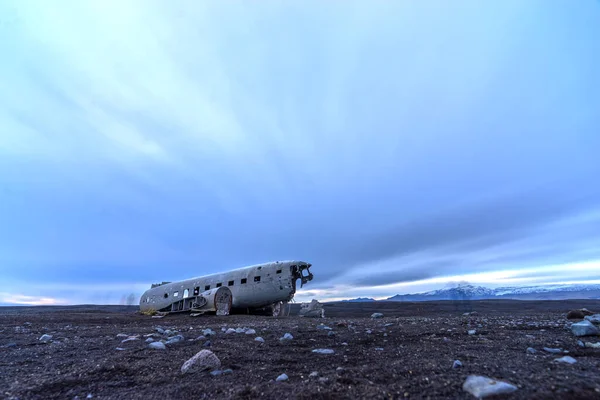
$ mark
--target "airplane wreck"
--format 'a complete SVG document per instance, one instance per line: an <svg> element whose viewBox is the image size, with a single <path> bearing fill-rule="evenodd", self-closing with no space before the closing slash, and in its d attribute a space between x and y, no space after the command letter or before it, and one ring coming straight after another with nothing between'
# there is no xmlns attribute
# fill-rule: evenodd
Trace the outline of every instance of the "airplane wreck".
<svg viewBox="0 0 600 400"><path fill-rule="evenodd" d="M151 312L172 313L176 312L211 313L218 315L226 315L235 312L277 316L288 316L290 311L289 303L295 295L297 282L299 279L302 286L313 279L313 275L310 271L311 264L303 261L277 261L199 277L175 282L164 282L157 284L152 284L150 289L143 293L140 299L140 312Z"/></svg>

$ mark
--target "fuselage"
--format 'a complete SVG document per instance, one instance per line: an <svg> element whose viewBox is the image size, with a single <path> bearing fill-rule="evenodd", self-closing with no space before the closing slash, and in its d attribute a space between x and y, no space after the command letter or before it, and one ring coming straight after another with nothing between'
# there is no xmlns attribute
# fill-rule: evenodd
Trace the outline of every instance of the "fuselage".
<svg viewBox="0 0 600 400"><path fill-rule="evenodd" d="M190 309L197 297L202 293L217 287L226 286L232 291L232 307L237 308L260 308L279 302L291 301L296 291L296 280L301 279L303 284L311 280L312 276L309 270L311 264L301 261L282 261L262 264L185 280L154 285L141 296L140 303L141 311L151 310L164 311L185 311Z"/></svg>

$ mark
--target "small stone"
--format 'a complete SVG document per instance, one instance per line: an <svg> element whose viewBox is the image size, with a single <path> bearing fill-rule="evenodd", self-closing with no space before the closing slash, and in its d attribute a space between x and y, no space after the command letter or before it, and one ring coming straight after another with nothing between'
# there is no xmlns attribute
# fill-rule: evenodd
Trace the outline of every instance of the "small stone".
<svg viewBox="0 0 600 400"><path fill-rule="evenodd" d="M212 351L208 350L202 350L195 355L184 363L181 368L181 372L185 373L197 371L201 371L209 369L216 369L220 367L221 363L219 359Z"/></svg>
<svg viewBox="0 0 600 400"><path fill-rule="evenodd" d="M236 333L236 330L232 328L228 328L225 333L227 334L231 334Z"/></svg>
<svg viewBox="0 0 600 400"><path fill-rule="evenodd" d="M528 352L526 353L532 354L536 354L537 352L538 351L534 348L530 347L528 347L526 351Z"/></svg>
<svg viewBox="0 0 600 400"><path fill-rule="evenodd" d="M476 334L476 330L468 330L468 335L474 335Z"/></svg>
<svg viewBox="0 0 600 400"><path fill-rule="evenodd" d="M329 338L330 337L336 336L336 333L333 331L329 331L328 334Z"/></svg>
<svg viewBox="0 0 600 400"><path fill-rule="evenodd" d="M563 350L559 348L552 348L544 347L543 350L549 353L557 354L562 352Z"/></svg>
<svg viewBox="0 0 600 400"><path fill-rule="evenodd" d="M373 313L371 316L371 318L375 319L379 319L384 317L385 316L381 313Z"/></svg>
<svg viewBox="0 0 600 400"><path fill-rule="evenodd" d="M233 374L233 370L231 369L226 369L222 371L224 375L225 374Z"/></svg>
<svg viewBox="0 0 600 400"><path fill-rule="evenodd" d="M39 339L39 341L46 342L50 341L53 337L54 336L47 334L42 335Z"/></svg>
<svg viewBox="0 0 600 400"><path fill-rule="evenodd" d="M573 364L577 362L573 357L569 356L564 356L562 357L557 359L554 361L564 363Z"/></svg>
<svg viewBox="0 0 600 400"><path fill-rule="evenodd" d="M332 330L332 328L323 324L320 324L319 326L318 324L316 328L319 330Z"/></svg>
<svg viewBox="0 0 600 400"><path fill-rule="evenodd" d="M151 342L148 347L152 349L161 350L165 350L166 348L165 344L161 342Z"/></svg>
<svg viewBox="0 0 600 400"><path fill-rule="evenodd" d="M212 336L216 336L216 332L209 328L203 330L202 334L207 337Z"/></svg>
<svg viewBox="0 0 600 400"><path fill-rule="evenodd" d="M122 351L127 350L125 348L117 347L116 350L118 351Z"/></svg>
<svg viewBox="0 0 600 400"><path fill-rule="evenodd" d="M318 381L321 383L325 383L329 382L329 378L325 377L320 377Z"/></svg>
<svg viewBox="0 0 600 400"><path fill-rule="evenodd" d="M345 371L346 370L342 367L337 367L336 370L336 372L340 373Z"/></svg>
<svg viewBox="0 0 600 400"><path fill-rule="evenodd" d="M289 341L293 339L293 337L290 333L286 333L278 340L282 341L280 342Z"/></svg>
<svg viewBox="0 0 600 400"><path fill-rule="evenodd" d="M284 373L280 375L276 378L276 381L281 382L286 381L290 378Z"/></svg>
<svg viewBox="0 0 600 400"><path fill-rule="evenodd" d="M384 351L384 348L380 347L377 347L373 350L378 351Z"/></svg>
<svg viewBox="0 0 600 400"><path fill-rule="evenodd" d="M128 338L129 336L129 335L122 333L120 333L115 336L118 338Z"/></svg>
<svg viewBox="0 0 600 400"><path fill-rule="evenodd" d="M482 398L494 395L506 394L511 393L517 390L517 387L511 384L505 382L499 381L483 376L469 375L463 385L463 390L478 398Z"/></svg>
<svg viewBox="0 0 600 400"><path fill-rule="evenodd" d="M211 342L212 341L208 340L207 341L203 343L203 347L209 347L211 346Z"/></svg>
<svg viewBox="0 0 600 400"><path fill-rule="evenodd" d="M136 337L135 337L128 337L127 339L123 340L122 339L122 343L128 343L126 342L136 341L140 339Z"/></svg>
<svg viewBox="0 0 600 400"><path fill-rule="evenodd" d="M174 344L180 342L184 340L184 337L181 335L178 335L171 337L164 343L168 345Z"/></svg>
<svg viewBox="0 0 600 400"><path fill-rule="evenodd" d="M531 335L526 335L524 336L528 339L535 339L535 336Z"/></svg>
<svg viewBox="0 0 600 400"><path fill-rule="evenodd" d="M169 337L169 336L173 336L175 332L171 330L167 329L168 330L164 330L164 335L165 335Z"/></svg>
<svg viewBox="0 0 600 400"><path fill-rule="evenodd" d="M198 336L195 340L197 341L201 341L206 340L206 337L203 335Z"/></svg>
<svg viewBox="0 0 600 400"><path fill-rule="evenodd" d="M250 335L254 335L256 334L256 330L252 329L249 329L245 331L245 334Z"/></svg>
<svg viewBox="0 0 600 400"><path fill-rule="evenodd" d="M244 333L245 330L242 328L238 328L234 331L237 333Z"/></svg>
<svg viewBox="0 0 600 400"><path fill-rule="evenodd" d="M151 343L155 341L153 338L149 337L144 341L147 343Z"/></svg>
<svg viewBox="0 0 600 400"><path fill-rule="evenodd" d="M582 348L585 348L586 346L583 341L579 340L578 339L577 344L578 346Z"/></svg>
<svg viewBox="0 0 600 400"><path fill-rule="evenodd" d="M457 360L456 359L453 363L453 368L461 368L463 365L461 361Z"/></svg>
<svg viewBox="0 0 600 400"><path fill-rule="evenodd" d="M571 325L571 330L574 335L579 337L584 336L594 336L600 334L600 330L589 321L585 320Z"/></svg>
<svg viewBox="0 0 600 400"><path fill-rule="evenodd" d="M261 343L263 343L266 341L261 337L256 337L254 340Z"/></svg>
<svg viewBox="0 0 600 400"><path fill-rule="evenodd" d="M210 374L212 376L218 376L222 374L223 372L220 370L213 370L215 371L211 371Z"/></svg>
<svg viewBox="0 0 600 400"><path fill-rule="evenodd" d="M165 334L165 330L164 329L160 327L156 327L155 329L157 333L158 332L160 334Z"/></svg>
<svg viewBox="0 0 600 400"><path fill-rule="evenodd" d="M584 346L584 347L589 348L591 348L600 349L600 342L595 343L587 342L586 342Z"/></svg>
<svg viewBox="0 0 600 400"><path fill-rule="evenodd" d="M319 376L319 373L316 371L314 371L309 374L309 378L315 378Z"/></svg>
<svg viewBox="0 0 600 400"><path fill-rule="evenodd" d="M313 353L322 354L334 354L334 350L330 349L322 349L318 348L320 349L313 349L312 351Z"/></svg>

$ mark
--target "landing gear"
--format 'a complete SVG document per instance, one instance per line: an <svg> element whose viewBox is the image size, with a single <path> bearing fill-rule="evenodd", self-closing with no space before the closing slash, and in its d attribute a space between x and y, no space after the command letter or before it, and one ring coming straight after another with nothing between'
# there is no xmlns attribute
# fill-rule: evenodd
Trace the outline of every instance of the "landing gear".
<svg viewBox="0 0 600 400"><path fill-rule="evenodd" d="M291 308L287 301L282 301L284 302L278 302L272 305L272 313L273 317L285 317L289 316L290 312L290 308Z"/></svg>

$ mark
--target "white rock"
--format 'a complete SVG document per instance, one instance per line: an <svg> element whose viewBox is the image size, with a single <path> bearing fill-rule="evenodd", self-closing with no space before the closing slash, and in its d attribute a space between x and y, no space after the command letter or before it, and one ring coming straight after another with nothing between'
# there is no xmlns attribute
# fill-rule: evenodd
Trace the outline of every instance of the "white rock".
<svg viewBox="0 0 600 400"><path fill-rule="evenodd" d="M371 318L377 319L382 318L385 316L381 313L373 313L371 316Z"/></svg>
<svg viewBox="0 0 600 400"><path fill-rule="evenodd" d="M129 337L126 339L122 340L122 343L126 343L128 342L140 340L139 339L138 337Z"/></svg>
<svg viewBox="0 0 600 400"><path fill-rule="evenodd" d="M128 338L129 336L129 335L122 333L120 333L115 336L118 338Z"/></svg>
<svg viewBox="0 0 600 400"><path fill-rule="evenodd" d="M526 349L527 353L532 354L536 354L537 352L537 350L535 348L529 347Z"/></svg>
<svg viewBox="0 0 600 400"><path fill-rule="evenodd" d="M293 336L289 333L285 333L279 340L283 342L284 341L288 341L293 339Z"/></svg>
<svg viewBox="0 0 600 400"><path fill-rule="evenodd" d="M455 360L453 364L453 368L459 368L463 366L463 365L460 360Z"/></svg>
<svg viewBox="0 0 600 400"><path fill-rule="evenodd" d="M316 371L314 371L309 374L309 378L315 378L319 376L319 373Z"/></svg>
<svg viewBox="0 0 600 400"><path fill-rule="evenodd" d="M476 330L469 330L468 333L468 335L474 335L476 334Z"/></svg>
<svg viewBox="0 0 600 400"><path fill-rule="evenodd" d="M245 330L242 328L238 328L234 331L237 333L244 333Z"/></svg>
<svg viewBox="0 0 600 400"><path fill-rule="evenodd" d="M505 382L499 381L483 376L469 375L463 385L463 389L477 398L482 398L495 395L511 393L517 390L517 387L511 384Z"/></svg>
<svg viewBox="0 0 600 400"><path fill-rule="evenodd" d="M589 316L585 316L585 318L584 319L591 322L595 324L600 324L600 314L596 314Z"/></svg>
<svg viewBox="0 0 600 400"><path fill-rule="evenodd" d="M148 337L145 342L147 343L151 343L155 341L152 337Z"/></svg>
<svg viewBox="0 0 600 400"><path fill-rule="evenodd" d="M266 341L261 337L256 337L254 340L261 343L263 343Z"/></svg>
<svg viewBox="0 0 600 400"><path fill-rule="evenodd" d="M216 334L216 332L209 328L203 330L203 336L209 337L210 336L215 336Z"/></svg>
<svg viewBox="0 0 600 400"><path fill-rule="evenodd" d="M330 349L322 349L318 348L320 349L313 349L312 351L313 353L322 354L334 354L334 350Z"/></svg>
<svg viewBox="0 0 600 400"><path fill-rule="evenodd" d="M196 371L201 371L209 369L215 369L220 367L221 363L219 359L212 351L208 350L202 350L195 355L184 363L181 368L181 372L184 373Z"/></svg>
<svg viewBox="0 0 600 400"><path fill-rule="evenodd" d="M284 373L280 375L276 378L276 382L277 381L279 382L286 381L290 378Z"/></svg>
<svg viewBox="0 0 600 400"><path fill-rule="evenodd" d="M149 344L149 348L159 350L165 350L166 348L165 344L161 342L153 342Z"/></svg>
<svg viewBox="0 0 600 400"><path fill-rule="evenodd" d="M245 331L245 334L250 335L254 335L256 334L256 330L252 329L249 329Z"/></svg>
<svg viewBox="0 0 600 400"><path fill-rule="evenodd" d="M231 334L236 333L236 330L232 328L228 328L225 333L227 334Z"/></svg>
<svg viewBox="0 0 600 400"><path fill-rule="evenodd" d="M577 362L573 357L569 356L564 356L555 360L556 362L560 362L564 363L573 364Z"/></svg>
<svg viewBox="0 0 600 400"><path fill-rule="evenodd" d="M586 342L584 346L588 348L591 348L600 349L600 342L595 343L587 342Z"/></svg>
<svg viewBox="0 0 600 400"><path fill-rule="evenodd" d="M579 337L582 336L592 336L600 334L600 330L593 324L589 320L585 320L571 325L571 330L574 335Z"/></svg>
<svg viewBox="0 0 600 400"><path fill-rule="evenodd" d="M543 350L549 353L557 354L562 352L562 349L558 348L552 348L544 347Z"/></svg>
<svg viewBox="0 0 600 400"><path fill-rule="evenodd" d="M50 341L53 337L54 336L47 334L42 335L39 339L39 341L46 342Z"/></svg>

